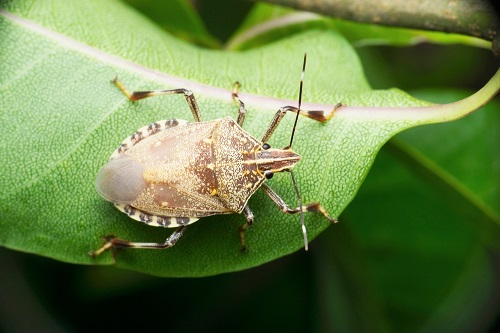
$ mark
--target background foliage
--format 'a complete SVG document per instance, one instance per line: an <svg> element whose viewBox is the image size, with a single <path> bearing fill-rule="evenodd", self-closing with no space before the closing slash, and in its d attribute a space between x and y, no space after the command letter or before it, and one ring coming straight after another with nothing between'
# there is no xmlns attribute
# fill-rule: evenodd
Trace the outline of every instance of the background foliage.
<svg viewBox="0 0 500 333"><path fill-rule="evenodd" d="M36 324L39 328L82 331L93 329L97 323L104 329L123 327L145 330L161 328L176 331L188 329L228 331L236 328L251 332L265 328L295 331L313 330L322 331L454 331L487 330L498 311L498 279L496 239L478 218L485 216L498 221L500 172L498 146L500 140L498 102L494 101L482 110L459 121L408 130L389 142L382 150L357 196L340 218L342 223L325 231L313 242L309 253L298 253L251 270L200 279L162 279L107 267L70 266L49 260L1 249L0 257L7 273L0 276L0 322L5 331ZM413 45L415 32L375 28L363 25L314 19L299 26L289 26L262 37L261 44L301 30L316 29L338 29L355 45L369 83L375 89L398 87L423 100L442 103L461 99L483 85L498 65L489 52L467 39L455 45L443 45L458 36L434 35L435 44ZM173 2L162 9L158 3L144 1L136 4L140 10L170 32L205 47L222 47L232 35L232 40L254 21L262 21L285 9L257 8L248 17L251 4L236 6L215 2L221 7L216 10L213 2L200 2L198 13L183 1ZM356 36L374 36L386 41L382 46ZM91 318L80 314L92 308ZM15 302L23 303L22 312L18 312ZM28 314L33 319L29 322L19 320ZM233 34L246 16L248 20Z"/></svg>

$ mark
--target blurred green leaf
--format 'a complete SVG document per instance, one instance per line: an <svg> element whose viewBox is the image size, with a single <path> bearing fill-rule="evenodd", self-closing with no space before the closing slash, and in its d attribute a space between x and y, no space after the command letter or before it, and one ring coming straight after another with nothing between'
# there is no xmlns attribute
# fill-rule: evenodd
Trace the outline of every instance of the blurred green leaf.
<svg viewBox="0 0 500 333"><path fill-rule="evenodd" d="M496 302L498 273L496 269L498 234L492 230L500 220L498 169L493 168L499 157L496 147L500 122L498 111L499 103L495 101L469 117L450 123L415 128L400 134L383 148L356 197L343 214L343 224L325 231L318 239L318 248L313 248L320 285L318 296L323 314L318 321L329 326L329 331L384 332L458 332L483 331L498 312L498 307L492 304ZM463 98L467 94L441 89L416 91L415 95L425 99L443 103ZM468 194L476 197L465 196L457 203L457 194L443 194L443 181L454 179L445 190ZM418 150L417 158L409 162L408 155L403 154L410 144L412 153ZM441 171L431 170L424 172L430 162Z"/></svg>
<svg viewBox="0 0 500 333"><path fill-rule="evenodd" d="M481 237L481 226L476 225L457 211L457 207L443 205L441 194L431 185L421 181L384 148L377 159L359 194L343 215L342 227L330 229L321 236L319 247L311 249L321 254L323 260L318 263L318 267L335 263L336 273L341 276L330 286L347 293L345 297L349 302L339 304L340 297L336 293L324 299L324 308L329 310L320 322L327 322L327 317L339 309L348 314L342 318L351 318L349 323L357 332L371 332L370 327L363 326L372 319L370 310L376 311L377 322L386 324L384 331L393 332L436 331L459 332L471 331L471 326L488 324L483 318L492 318L498 310L494 307L488 308L496 288L495 258L490 256L490 248ZM351 331L344 326L338 327L343 321L333 321L338 331ZM350 241L342 242L340 238L348 239L350 234ZM353 255L347 248L356 250ZM318 274L328 270L324 268Z"/></svg>
<svg viewBox="0 0 500 333"><path fill-rule="evenodd" d="M132 6L152 20L161 27L172 34L187 41L207 47L216 48L221 44L208 32L200 18L190 2L186 0L173 0L160 2L156 0L122 0Z"/></svg>
<svg viewBox="0 0 500 333"><path fill-rule="evenodd" d="M476 198L468 198L470 203L478 202L479 206L483 204L485 213L491 216L500 215L500 170L498 166L499 153L498 148L500 129L500 115L497 111L500 103L496 100L484 107L482 111L463 119L453 122L427 127L422 127L407 131L398 135L399 140L412 147L420 153L425 152L425 157L447 173L451 180ZM421 90L411 94L433 102L445 103L465 97L467 92L444 92L438 89Z"/></svg>

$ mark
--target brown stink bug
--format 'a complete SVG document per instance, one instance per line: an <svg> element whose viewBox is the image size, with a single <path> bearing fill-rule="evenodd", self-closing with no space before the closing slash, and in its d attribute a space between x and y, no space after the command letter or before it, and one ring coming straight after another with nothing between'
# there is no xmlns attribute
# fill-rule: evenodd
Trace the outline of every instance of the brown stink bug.
<svg viewBox="0 0 500 333"><path fill-rule="evenodd" d="M144 91L129 93L118 79L112 80L131 101L162 95L183 94L196 121L192 123L178 119L158 121L140 129L124 141L112 155L109 162L99 171L95 184L97 192L105 199L114 203L117 208L134 219L152 226L173 227L177 228L164 243L147 243L131 242L109 236L105 238L105 245L90 254L96 256L111 248L145 248L164 249L174 246L188 225L203 217L221 214L244 213L247 221L239 230L243 250L246 250L245 231L253 222L254 216L248 204L249 199L260 187L285 214L301 214L305 246L307 251L307 240L302 211L319 211L332 223L336 222L319 203L303 205L291 170L301 157L290 149L299 114L320 121L325 121L332 116L333 112L326 117L324 111L305 111L300 109L306 56L304 57L298 107L286 106L280 108L260 141L242 129L246 112L244 104L238 97L239 84L236 83L232 96L239 104L239 113L237 121L229 117L205 122L201 121L200 111L191 91L183 89ZM289 171L300 205L292 210L264 181L272 177L275 172ZM287 112L297 113L289 145L282 149L271 148L267 142Z"/></svg>

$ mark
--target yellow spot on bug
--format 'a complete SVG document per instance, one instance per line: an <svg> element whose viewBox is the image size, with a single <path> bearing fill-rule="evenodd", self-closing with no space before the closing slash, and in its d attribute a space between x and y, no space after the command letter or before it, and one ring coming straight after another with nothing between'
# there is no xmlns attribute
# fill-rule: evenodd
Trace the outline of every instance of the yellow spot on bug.
<svg viewBox="0 0 500 333"><path fill-rule="evenodd" d="M168 206L168 202L162 202L161 205L163 207L167 207Z"/></svg>
<svg viewBox="0 0 500 333"><path fill-rule="evenodd" d="M250 183L248 183L244 186L248 189L250 189L252 186L252 184Z"/></svg>
<svg viewBox="0 0 500 333"><path fill-rule="evenodd" d="M214 188L211 193L212 196L214 196L218 194L217 189Z"/></svg>
<svg viewBox="0 0 500 333"><path fill-rule="evenodd" d="M214 164L212 163L208 164L207 163L206 167L211 170L214 170Z"/></svg>
<svg viewBox="0 0 500 333"><path fill-rule="evenodd" d="M204 141L202 142L208 143L206 144L211 144L212 143L212 139L206 138L202 140Z"/></svg>
<svg viewBox="0 0 500 333"><path fill-rule="evenodd" d="M157 178L158 178L158 174L156 170L151 170L145 170L143 174L143 179L150 183L154 183Z"/></svg>

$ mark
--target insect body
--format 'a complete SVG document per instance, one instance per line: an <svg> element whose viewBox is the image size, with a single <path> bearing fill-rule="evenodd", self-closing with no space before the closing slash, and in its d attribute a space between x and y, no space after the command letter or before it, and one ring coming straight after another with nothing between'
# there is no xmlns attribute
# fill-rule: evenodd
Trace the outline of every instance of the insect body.
<svg viewBox="0 0 500 333"><path fill-rule="evenodd" d="M191 123L181 120L160 121L139 130L119 148L107 165L101 169L97 177L96 188L100 195L107 200L115 203L118 208L136 220L157 226L172 227L190 224L202 217L220 214L241 213L251 195L261 186L269 172L277 172L290 168L300 160L300 156L290 150L271 149L264 150L260 142L247 133L229 116L215 121ZM132 140L137 137L142 138L134 144ZM123 147L131 145L128 149Z"/></svg>
<svg viewBox="0 0 500 333"><path fill-rule="evenodd" d="M284 213L293 214L309 211L319 211L332 223L336 222L318 202L292 209L272 190L263 182L277 172L290 171L301 157L288 147L281 149L271 148L266 142L271 136L286 112L291 111L321 121L326 120L322 111L304 111L299 108L288 106L279 110L260 141L241 129L246 111L244 104L238 97L238 82L235 86L233 97L240 104L238 121L228 117L211 121L202 122L197 104L191 92L184 89L150 91L129 93L119 80L113 80L131 101L154 96L172 94L184 94L196 121L192 123L178 119L159 121L138 130L123 142L113 154L109 162L99 171L96 181L96 190L103 198L114 203L117 208L132 218L153 226L178 228L164 243L143 243L131 242L109 236L103 246L91 254L95 256L110 248L120 247L141 248L167 248L174 245L188 225L203 217L221 214L244 213L247 221L240 229L242 248L246 249L244 232L253 222L253 214L247 204L249 199L257 189L261 188ZM292 174L297 196L298 191Z"/></svg>

